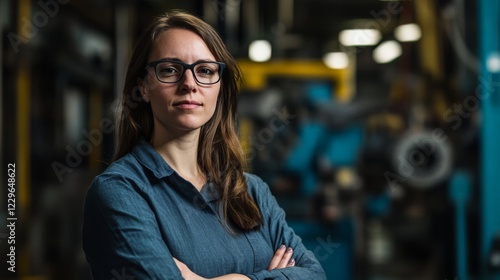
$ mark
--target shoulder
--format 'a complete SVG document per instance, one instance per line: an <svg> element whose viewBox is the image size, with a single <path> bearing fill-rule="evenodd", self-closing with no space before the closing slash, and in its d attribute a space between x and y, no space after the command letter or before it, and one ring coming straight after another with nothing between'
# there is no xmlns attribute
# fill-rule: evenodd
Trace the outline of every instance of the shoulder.
<svg viewBox="0 0 500 280"><path fill-rule="evenodd" d="M267 183L263 181L260 177L254 174L244 172L244 175L246 179L249 194L259 206L260 210L264 210L274 205L275 199L271 192L269 187Z"/></svg>
<svg viewBox="0 0 500 280"><path fill-rule="evenodd" d="M244 174L248 188L249 193L253 196L253 194L258 194L263 192L267 192L269 189L268 185L258 176L254 174L250 173L244 172Z"/></svg>
<svg viewBox="0 0 500 280"><path fill-rule="evenodd" d="M100 174L95 177L92 182L87 191L87 199L93 199L101 201L104 200L112 199L118 195L124 195L128 193L135 193L142 192L142 187L146 184L144 171L133 155L129 154L114 162L110 165Z"/></svg>
<svg viewBox="0 0 500 280"><path fill-rule="evenodd" d="M144 171L142 170L141 165L137 160L132 154L128 154L123 157L115 161L105 169L102 173L95 177L94 183L98 183L117 180L140 180L141 175Z"/></svg>
<svg viewBox="0 0 500 280"><path fill-rule="evenodd" d="M262 179L258 176L254 174L246 172L243 172L245 178L247 182L247 184L260 184L264 183Z"/></svg>

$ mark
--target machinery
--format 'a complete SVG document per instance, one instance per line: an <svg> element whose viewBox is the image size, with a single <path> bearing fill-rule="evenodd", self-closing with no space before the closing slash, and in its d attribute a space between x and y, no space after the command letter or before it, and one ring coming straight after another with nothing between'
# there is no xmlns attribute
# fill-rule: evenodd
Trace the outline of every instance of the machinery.
<svg viewBox="0 0 500 280"><path fill-rule="evenodd" d="M249 159L248 168L268 182L280 205L287 211L287 220L323 265L329 279L410 279L416 275L423 279L500 279L500 178L497 171L500 166L500 147L497 140L500 134L500 4L499 0L457 1L407 0L400 14L373 11L363 14L388 31L394 22L416 21L424 34L419 42L404 45L403 56L391 65L368 65L368 77L382 72L390 76L387 88L382 79L367 77L352 67L341 70L328 69L320 60L274 60L262 63L240 60L244 81L239 114L240 138ZM2 148L4 164L16 161L19 220L18 277L46 279L51 275L77 279L88 272L78 239L82 199L89 181L111 156L114 144L109 132L82 162L79 172L64 173L63 183L51 167L53 162L64 162L68 154L66 147L75 148L86 132L98 127L100 120L113 118L113 102L120 91L134 34L146 14L159 11L155 3L164 3L165 7L176 6L173 1L22 1L0 1L1 10L6 17L0 20L4 32L1 53L3 72L0 83L6 93L0 99L3 107ZM204 14L213 24L228 27L225 33L230 46L238 45L238 31L248 29L248 39L257 34L257 15L267 13L275 21L276 16L265 9L277 5L274 1L190 1L203 6ZM28 28L26 19L33 20L34 14L41 24L45 14L48 20L28 42L12 40L12 34L23 34ZM471 58L464 40L455 38L467 29L471 46L477 44L478 59ZM293 24L289 20L283 33L276 38L283 48L289 46ZM287 9L277 21L284 22L295 15L309 22L310 14ZM389 101L365 98L379 85ZM57 15L48 17L41 4L59 3ZM451 23L446 20L450 16L474 19L466 24ZM280 5L302 7L309 1L284 1ZM319 11L327 1L311 1ZM240 28L235 18L245 11ZM368 61L359 48L359 63ZM363 5L374 5L377 1L364 1ZM355 74L362 84L356 89ZM310 26L295 24L309 32ZM472 69L463 74L463 64ZM3 253L8 243L0 242ZM338 1L342 6L354 1Z"/></svg>
<svg viewBox="0 0 500 280"><path fill-rule="evenodd" d="M304 243L318 258L326 271L328 279L353 279L353 275L355 247L354 218L348 206L349 202L341 198L352 196L361 186L355 170L356 157L362 141L362 128L353 121L357 116L350 116L353 110L346 110L346 105L334 104L340 100L349 100L351 92L350 87L350 70L334 70L326 68L320 61L277 61L264 64L243 61L239 63L246 78L246 86L243 90L239 107L240 129L241 140L251 161L250 169L268 182L279 203L286 210L289 223L302 238Z"/></svg>

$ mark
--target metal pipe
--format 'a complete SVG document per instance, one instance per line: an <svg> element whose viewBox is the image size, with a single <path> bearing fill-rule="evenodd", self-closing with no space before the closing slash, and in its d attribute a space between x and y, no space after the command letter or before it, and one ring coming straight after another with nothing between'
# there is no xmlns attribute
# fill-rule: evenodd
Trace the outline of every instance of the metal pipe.
<svg viewBox="0 0 500 280"><path fill-rule="evenodd" d="M483 279L500 279L499 273L487 278L488 270L487 266L489 253L494 239L497 233L500 232L500 204L497 199L500 197L500 176L498 176L498 168L500 165L500 147L498 144L498 137L500 137L500 127L497 122L500 118L500 70L498 66L498 61L500 54L500 38L496 35L500 34L500 19L498 16L500 12L500 4L498 0L478 0L479 52L480 70L477 96L481 99L482 119L480 146L481 148L481 189L480 193L481 209L481 254L480 259L482 278Z"/></svg>

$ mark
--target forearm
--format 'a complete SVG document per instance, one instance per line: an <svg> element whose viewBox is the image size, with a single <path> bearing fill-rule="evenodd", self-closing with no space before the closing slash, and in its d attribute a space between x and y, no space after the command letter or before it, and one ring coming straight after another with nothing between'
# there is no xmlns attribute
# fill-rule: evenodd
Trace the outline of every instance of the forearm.
<svg viewBox="0 0 500 280"><path fill-rule="evenodd" d="M326 280L326 276L320 264L314 257L313 253L307 250L301 246L297 246L297 251L302 253L299 253L295 256L296 260L294 267L289 267L278 269L268 270L264 270L248 275L249 278L253 280L262 280L266 279L285 280L289 279L300 280L312 279L319 280Z"/></svg>
<svg viewBox="0 0 500 280"><path fill-rule="evenodd" d="M227 274L229 275L218 276L220 277L210 278L213 280L250 280L250 278L244 275L240 274Z"/></svg>
<svg viewBox="0 0 500 280"><path fill-rule="evenodd" d="M294 267L280 269L270 270L272 271L265 270L253 273L248 275L251 280L262 280L266 279L283 280L293 279L296 280L307 280L311 279L320 280L326 280L326 277L323 271L324 270L320 270L312 268Z"/></svg>
<svg viewBox="0 0 500 280"><path fill-rule="evenodd" d="M252 274L248 276L240 274L233 273L212 278L205 278L200 276L191 270L187 265L175 258L173 259L185 280L209 280L207 279L216 280L255 280L257 275L258 274L262 274L262 272L256 274ZM264 273L272 271L275 272L284 268L291 267L295 267L295 261L292 257L293 249L291 248L286 249L286 245L282 245L275 253L267 269ZM272 279L281 279L281 275L280 278L273 277ZM265 279L270 279L269 277L265 277Z"/></svg>

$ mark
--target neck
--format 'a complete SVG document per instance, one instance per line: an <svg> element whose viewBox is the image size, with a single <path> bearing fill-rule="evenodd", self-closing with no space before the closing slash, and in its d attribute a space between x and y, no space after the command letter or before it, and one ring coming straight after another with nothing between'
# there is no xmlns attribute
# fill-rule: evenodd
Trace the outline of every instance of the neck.
<svg viewBox="0 0 500 280"><path fill-rule="evenodd" d="M199 137L200 129L179 134L177 135L168 135L165 133L159 133L155 131L152 141L152 144L154 148L173 169L182 177L193 184L200 191L206 181L205 175L203 173L200 169L197 161Z"/></svg>

